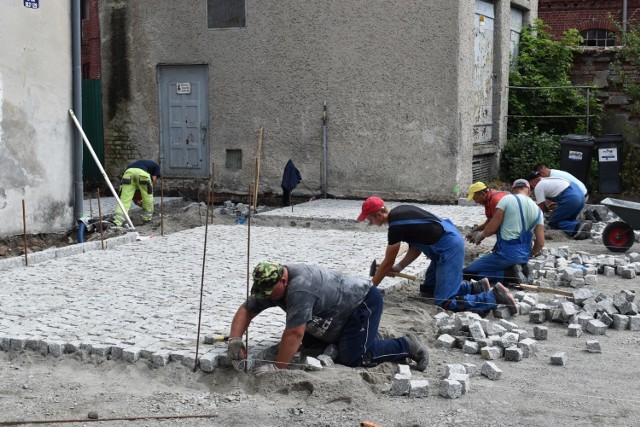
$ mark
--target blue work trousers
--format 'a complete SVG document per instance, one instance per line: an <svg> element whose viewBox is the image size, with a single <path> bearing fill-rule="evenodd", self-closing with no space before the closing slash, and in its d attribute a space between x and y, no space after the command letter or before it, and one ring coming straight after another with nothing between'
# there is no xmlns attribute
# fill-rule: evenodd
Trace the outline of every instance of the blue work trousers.
<svg viewBox="0 0 640 427"><path fill-rule="evenodd" d="M573 183L570 184L558 197L548 198L557 204L549 220L549 225L553 228L561 230L570 237L574 236L580 223L577 219L585 204L585 197L578 187Z"/></svg>
<svg viewBox="0 0 640 427"><path fill-rule="evenodd" d="M337 362L346 366L353 367L362 366L363 358L367 352L371 352L371 363L376 364L388 361L403 361L409 356L408 342L403 338L376 340L379 325L383 309L383 298L378 288L372 286L365 299L353 313L350 319L343 329L338 342L338 357Z"/></svg>

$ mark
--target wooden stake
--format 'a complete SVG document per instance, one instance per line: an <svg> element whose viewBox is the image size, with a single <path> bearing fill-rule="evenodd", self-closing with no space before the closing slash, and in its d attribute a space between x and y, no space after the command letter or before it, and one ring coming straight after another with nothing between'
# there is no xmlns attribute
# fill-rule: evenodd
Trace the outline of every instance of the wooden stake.
<svg viewBox="0 0 640 427"><path fill-rule="evenodd" d="M98 187L97 192L97 199L99 215L99 226L101 243L101 247L103 250L105 249L104 244L104 237L103 230L102 217L101 206L100 191Z"/></svg>
<svg viewBox="0 0 640 427"><path fill-rule="evenodd" d="M161 232L161 236L164 236L164 226L163 201L163 197L164 181L163 176L160 177L161 191L160 212L160 220Z"/></svg>
<svg viewBox="0 0 640 427"><path fill-rule="evenodd" d="M26 216L25 201L26 200L22 199L22 204L23 226L23 237L24 247L25 265L28 266L28 256L27 251L28 249L27 244L26 223Z"/></svg>

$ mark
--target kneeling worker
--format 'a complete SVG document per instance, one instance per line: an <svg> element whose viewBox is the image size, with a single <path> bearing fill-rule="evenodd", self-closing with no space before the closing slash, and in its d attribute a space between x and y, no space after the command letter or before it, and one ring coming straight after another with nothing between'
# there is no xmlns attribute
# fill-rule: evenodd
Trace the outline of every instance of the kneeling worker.
<svg viewBox="0 0 640 427"><path fill-rule="evenodd" d="M495 247L489 255L482 256L467 266L463 271L465 278L477 278L488 277L491 282L509 280L504 277L515 276L518 283L526 283L527 279L522 271L522 264L526 265L530 257L538 254L544 245L545 241L544 232L544 219L541 210L529 196L530 188L529 182L524 179L519 179L513 182L512 194L502 198L498 204L493 218L483 231L474 233L471 240L478 245L485 238L496 233L497 241ZM535 234L535 245L531 246Z"/></svg>
<svg viewBox="0 0 640 427"><path fill-rule="evenodd" d="M452 311L487 311L495 309L499 303L507 305L512 315L518 312L514 298L500 282L491 290L487 279L477 282L462 282L462 273L464 258L464 239L454 224L449 219L442 219L427 211L412 205L400 205L390 210L384 205L384 201L377 197L370 197L364 201L358 221L368 220L373 224L380 226L388 224L388 244L384 258L372 279L373 284L377 286L386 276L400 271L411 263L422 253L431 260L426 272L424 283L420 288L421 296L435 299L436 305ZM409 248L401 261L394 265L402 241L408 244Z"/></svg>
<svg viewBox="0 0 640 427"><path fill-rule="evenodd" d="M319 342L338 344L338 355L336 362L351 367L371 367L387 361L404 362L408 356L417 363L417 369L423 371L427 368L429 357L428 350L412 332L401 338L387 339L376 339L383 308L383 300L380 291L367 279L352 277L318 266L299 264L286 265L265 261L256 266L253 272L253 284L249 298L239 307L232 321L228 349L230 360L246 360L246 352L241 338L253 318L267 308L278 306L286 312L286 326L281 338L276 363L260 367L260 373L286 368L301 345L310 347Z"/></svg>

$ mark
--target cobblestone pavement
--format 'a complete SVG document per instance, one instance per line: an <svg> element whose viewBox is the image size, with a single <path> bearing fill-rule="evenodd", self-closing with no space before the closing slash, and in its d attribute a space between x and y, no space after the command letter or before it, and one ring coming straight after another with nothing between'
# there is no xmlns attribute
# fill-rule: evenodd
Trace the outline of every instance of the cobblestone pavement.
<svg viewBox="0 0 640 427"><path fill-rule="evenodd" d="M0 280L0 349L5 351L26 349L56 356L82 349L91 353L132 362L142 358L160 366L174 360L193 367L198 329L201 282L203 290L200 358L202 370L214 370L218 355L226 351L225 343L203 344L204 335L228 333L230 322L237 308L246 297L249 273L258 261L269 259L285 263L306 263L322 265L353 275L366 277L372 260L383 256L386 243L385 229L357 229L355 219L362 201L317 200L294 206L293 217L290 208L271 210L257 217L307 218L353 222L354 230L321 229L236 225L210 225L208 229L204 276L202 281L205 226L164 236L135 241L135 232L107 241L107 250L100 250L99 241L44 252L53 252L52 256L29 255L29 267L22 266L20 256L15 266L2 270ZM284 324L284 314L278 309L270 309L255 319L250 330L250 344L257 350L278 342ZM437 214L451 218L457 225L467 225L482 220L481 206L423 206ZM428 265L422 256L408 269L407 273L417 273ZM380 288L396 287L402 279L387 278ZM250 240L250 256L247 260L248 242Z"/></svg>

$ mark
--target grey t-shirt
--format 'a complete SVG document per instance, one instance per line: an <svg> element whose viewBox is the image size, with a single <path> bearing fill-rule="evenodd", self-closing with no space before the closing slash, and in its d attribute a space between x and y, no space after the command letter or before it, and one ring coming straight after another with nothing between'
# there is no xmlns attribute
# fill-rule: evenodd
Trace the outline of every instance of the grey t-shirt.
<svg viewBox="0 0 640 427"><path fill-rule="evenodd" d="M289 273L288 282L284 298L278 301L271 301L267 299L255 299L251 295L244 305L250 312L257 313L271 307L278 306L286 312L286 328L290 329L306 323L306 332L319 339L326 342L337 342L343 328L351 315L362 302L373 285L371 281L367 279L348 276L323 267L301 264L285 265Z"/></svg>

